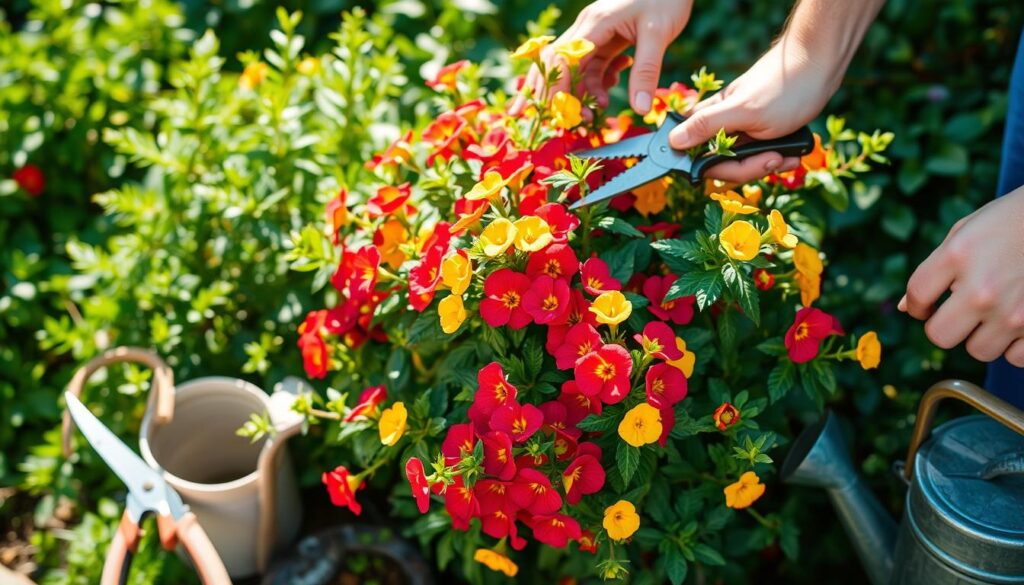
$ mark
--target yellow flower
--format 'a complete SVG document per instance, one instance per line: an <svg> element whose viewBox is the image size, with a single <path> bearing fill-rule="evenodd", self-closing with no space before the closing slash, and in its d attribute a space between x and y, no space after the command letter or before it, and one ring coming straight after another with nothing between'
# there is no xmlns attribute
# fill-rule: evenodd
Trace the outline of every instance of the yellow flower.
<svg viewBox="0 0 1024 585"><path fill-rule="evenodd" d="M553 241L553 236L549 225L542 218L535 216L526 216L516 220L513 224L516 230L515 245L519 250L527 252L535 252L544 248Z"/></svg>
<svg viewBox="0 0 1024 585"><path fill-rule="evenodd" d="M476 549L474 556L474 560L482 564L493 571L504 573L507 577L515 577L518 571L518 566L508 557L498 552L491 549Z"/></svg>
<svg viewBox="0 0 1024 585"><path fill-rule="evenodd" d="M805 275L810 275L819 276L823 270L823 265L817 250L803 243L799 243L794 247L793 257L793 261L798 271Z"/></svg>
<svg viewBox="0 0 1024 585"><path fill-rule="evenodd" d="M406 430L407 420L407 412L406 408L402 402L395 402L391 407L384 410L381 414L379 421L379 433L382 444L386 446L393 446L400 440Z"/></svg>
<svg viewBox="0 0 1024 585"><path fill-rule="evenodd" d="M668 364L675 367L681 371L688 380L692 376L696 357L694 352L687 351L686 341L677 336L676 341L676 346L683 355L678 360L665 360Z"/></svg>
<svg viewBox="0 0 1024 585"><path fill-rule="evenodd" d="M594 300L589 309L596 316L596 320L600 323L610 325L617 325L629 318L632 310L632 305L620 291L608 291L601 294Z"/></svg>
<svg viewBox="0 0 1024 585"><path fill-rule="evenodd" d="M472 263L465 252L461 251L450 256L443 261L441 266L442 280L444 285L449 287L454 295L463 295L471 282L473 273L472 268Z"/></svg>
<svg viewBox="0 0 1024 585"><path fill-rule="evenodd" d="M820 290L821 278L820 274L805 274L798 271L794 276L794 279L799 288L801 296L801 304L805 307L809 307L816 300L820 297Z"/></svg>
<svg viewBox="0 0 1024 585"><path fill-rule="evenodd" d="M742 195L750 205L757 206L761 200L763 195L763 191L761 187L757 185L742 185Z"/></svg>
<svg viewBox="0 0 1024 585"><path fill-rule="evenodd" d="M451 294L440 301L438 308L438 313L442 330L447 334L451 334L458 330L467 317L467 313L461 296L456 294Z"/></svg>
<svg viewBox="0 0 1024 585"><path fill-rule="evenodd" d="M581 59L595 49L594 43L584 38L578 38L571 41L555 46L555 53L565 58L569 66L577 65Z"/></svg>
<svg viewBox="0 0 1024 585"><path fill-rule="evenodd" d="M710 198L719 202L723 210L730 213L745 215L758 212L759 208L753 205L748 204L748 201L734 191L730 190L723 193L712 193Z"/></svg>
<svg viewBox="0 0 1024 585"><path fill-rule="evenodd" d="M772 209L768 216L770 231L775 242L787 248L792 249L797 245L798 241L796 236L790 233L789 227L781 214L777 209Z"/></svg>
<svg viewBox="0 0 1024 585"><path fill-rule="evenodd" d="M581 114L582 108L581 102L574 96L562 91L558 91L551 100L550 109L554 125L559 128L564 129L570 129L578 125L582 122L582 118Z"/></svg>
<svg viewBox="0 0 1024 585"><path fill-rule="evenodd" d="M538 58L542 49L555 39L555 36L544 35L531 38L523 43L511 54L511 58L516 59L534 59Z"/></svg>
<svg viewBox="0 0 1024 585"><path fill-rule="evenodd" d="M669 180L665 178L660 180L654 181L637 188L632 191L636 197L634 208L642 215L646 217L652 214L657 214L664 210L667 203L666 192L669 185Z"/></svg>
<svg viewBox="0 0 1024 585"><path fill-rule="evenodd" d="M741 220L733 223L720 232L719 237L721 245L728 255L736 260L748 261L757 256L760 248L761 234L753 225L746 221Z"/></svg>
<svg viewBox="0 0 1024 585"><path fill-rule="evenodd" d="M466 200L483 200L481 199L495 200L499 197L502 190L505 186L505 181L501 174L496 171L488 171L485 175L483 180L474 185L465 195Z"/></svg>
<svg viewBox="0 0 1024 585"><path fill-rule="evenodd" d="M374 238L374 243L380 251L382 261L390 266L391 268L396 269L406 260L406 256L401 247L408 239L408 232L400 220L392 219L382 224Z"/></svg>
<svg viewBox="0 0 1024 585"><path fill-rule="evenodd" d="M626 413L618 427L619 436L628 444L634 447L639 447L658 441L663 429L660 412L648 403L644 402L639 404Z"/></svg>
<svg viewBox="0 0 1024 585"><path fill-rule="evenodd" d="M766 486L760 483L759 477L753 471L748 471L742 475L738 481L724 488L727 507L738 509L749 507L765 493Z"/></svg>
<svg viewBox="0 0 1024 585"><path fill-rule="evenodd" d="M875 331L869 331L862 336L858 341L855 353L856 357L863 369L867 370L877 368L880 362L882 348Z"/></svg>
<svg viewBox="0 0 1024 585"><path fill-rule="evenodd" d="M479 238L482 245L482 249L485 255L492 258L505 253L514 242L517 234L517 229L511 221L505 218L498 218L486 227Z"/></svg>
<svg viewBox="0 0 1024 585"><path fill-rule="evenodd" d="M636 511L635 507L631 502L624 500L619 500L614 504L606 508L604 513L603 526L609 537L613 540L619 541L624 540L630 537L638 530L640 523L640 518Z"/></svg>
<svg viewBox="0 0 1024 585"><path fill-rule="evenodd" d="M304 75L312 75L319 71L321 65L320 60L314 57L306 57L299 62L296 67L298 72Z"/></svg>
<svg viewBox="0 0 1024 585"><path fill-rule="evenodd" d="M238 82L240 87L245 90L253 90L265 80L269 68L267 64L260 62L254 62L246 66L239 78Z"/></svg>

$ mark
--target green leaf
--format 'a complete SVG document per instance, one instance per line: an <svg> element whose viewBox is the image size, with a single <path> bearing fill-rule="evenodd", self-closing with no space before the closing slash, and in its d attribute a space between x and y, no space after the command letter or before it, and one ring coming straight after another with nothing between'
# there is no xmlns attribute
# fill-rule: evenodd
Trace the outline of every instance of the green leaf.
<svg viewBox="0 0 1024 585"><path fill-rule="evenodd" d="M612 216L604 216L597 222L596 227L604 229L609 232L635 238L641 238L645 235L629 223L619 218Z"/></svg>
<svg viewBox="0 0 1024 585"><path fill-rule="evenodd" d="M932 153L925 165L925 169L929 172L933 174L948 176L958 176L964 174L967 170L969 157L967 149L960 144L950 142L946 142L939 148L937 152Z"/></svg>
<svg viewBox="0 0 1024 585"><path fill-rule="evenodd" d="M617 410L612 412L606 412L601 415L591 414L577 424L577 426L580 430L588 432L599 432L608 431L615 428L618 424L619 414Z"/></svg>
<svg viewBox="0 0 1024 585"><path fill-rule="evenodd" d="M720 270L713 269L711 270L690 272L682 275L672 284L667 292L664 300L668 301L691 295L695 296L699 310L704 310L718 300L721 294L724 282Z"/></svg>
<svg viewBox="0 0 1024 585"><path fill-rule="evenodd" d="M628 444L624 441L619 441L616 453L616 463L617 469L623 481L624 486L628 486L636 471L639 465L640 453L639 449Z"/></svg>
<svg viewBox="0 0 1024 585"><path fill-rule="evenodd" d="M758 344L756 348L763 353L773 356L782 356L787 354L787 350L785 346L783 337L777 336L768 339Z"/></svg>
<svg viewBox="0 0 1024 585"><path fill-rule="evenodd" d="M779 534L779 541L780 547L787 558L794 561L798 559L799 553L799 527L791 521L782 523Z"/></svg>
<svg viewBox="0 0 1024 585"><path fill-rule="evenodd" d="M837 388L837 384L834 372L831 363L824 360L815 359L811 362L808 369L811 376L815 379L815 383L831 395L836 393Z"/></svg>
<svg viewBox="0 0 1024 585"><path fill-rule="evenodd" d="M888 207L882 214L881 223L883 230L895 238L902 241L906 241L910 238L917 223L917 220L914 212L909 206L897 204Z"/></svg>
<svg viewBox="0 0 1024 585"><path fill-rule="evenodd" d="M698 241L694 240L674 239L668 240L660 240L652 243L651 247L657 251L662 258L679 258L695 263L700 263L709 259L713 256L708 253Z"/></svg>
<svg viewBox="0 0 1024 585"><path fill-rule="evenodd" d="M723 266L722 270L723 278L729 290L740 304L745 314L757 326L760 322L760 312L759 299L755 284L750 276L731 263Z"/></svg>
<svg viewBox="0 0 1024 585"><path fill-rule="evenodd" d="M665 570L668 578L672 585L681 585L686 578L688 571L688 565L686 560L678 546L673 546L668 552L665 558Z"/></svg>
<svg viewBox="0 0 1024 585"><path fill-rule="evenodd" d="M719 203L713 202L705 206L704 214L705 212L705 229L708 234L712 234L716 238L723 228L722 223L723 213Z"/></svg>
<svg viewBox="0 0 1024 585"><path fill-rule="evenodd" d="M768 377L767 383L770 402L774 404L775 402L783 397L792 389L796 382L796 371L792 362L788 360L782 360L773 368Z"/></svg>
<svg viewBox="0 0 1024 585"><path fill-rule="evenodd" d="M634 310L643 308L648 306L650 301L644 296L635 293L629 292L622 293L631 304Z"/></svg>
<svg viewBox="0 0 1024 585"><path fill-rule="evenodd" d="M693 553L697 560L706 564L716 566L723 566L726 562L723 556L718 551L706 544L703 543L699 543L692 548Z"/></svg>

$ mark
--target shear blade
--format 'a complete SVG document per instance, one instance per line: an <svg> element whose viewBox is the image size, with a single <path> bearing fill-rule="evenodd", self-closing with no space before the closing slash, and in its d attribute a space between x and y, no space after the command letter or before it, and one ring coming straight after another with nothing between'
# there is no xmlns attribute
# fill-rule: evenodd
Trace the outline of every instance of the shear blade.
<svg viewBox="0 0 1024 585"><path fill-rule="evenodd" d="M575 153L573 154L580 158L594 158L605 159L628 158L635 158L647 156L651 138L654 134L652 133L625 139L615 143L610 144L593 149Z"/></svg>
<svg viewBox="0 0 1024 585"><path fill-rule="evenodd" d="M667 174L668 170L658 165L649 159L645 158L634 166L617 175L579 201L575 202L569 209L574 209L599 202L629 191L662 177Z"/></svg>

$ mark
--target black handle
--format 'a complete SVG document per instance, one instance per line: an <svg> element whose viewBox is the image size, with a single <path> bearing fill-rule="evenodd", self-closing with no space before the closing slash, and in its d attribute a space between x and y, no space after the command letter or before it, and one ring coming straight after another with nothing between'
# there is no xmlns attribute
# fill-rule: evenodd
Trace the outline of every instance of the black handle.
<svg viewBox="0 0 1024 585"><path fill-rule="evenodd" d="M760 153L769 152L777 152L786 157L808 155L813 149L815 144L813 133L805 126L784 137L768 140L757 140L737 146L732 149L735 156L726 156L715 154L709 154L693 160L690 172L690 181L694 184L701 182L707 169L719 163L732 160L741 160Z"/></svg>

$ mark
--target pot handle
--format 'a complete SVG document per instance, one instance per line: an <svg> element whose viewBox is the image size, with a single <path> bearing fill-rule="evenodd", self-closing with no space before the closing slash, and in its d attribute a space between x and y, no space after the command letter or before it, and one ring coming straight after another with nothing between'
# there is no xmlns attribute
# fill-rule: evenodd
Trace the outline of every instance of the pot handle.
<svg viewBox="0 0 1024 585"><path fill-rule="evenodd" d="M91 360L76 371L66 390L79 397L87 381L97 370L108 365L121 362L136 362L150 367L153 371L153 379L148 399L147 410L153 411L153 419L156 424L165 424L173 418L174 404L174 380L172 370L156 353L142 348L125 346L111 349ZM72 454L71 439L73 424L69 413L65 409L62 426L62 446L65 459Z"/></svg>
<svg viewBox="0 0 1024 585"><path fill-rule="evenodd" d="M257 538L256 561L258 571L265 573L275 545L277 514L276 490L277 462L278 454L288 438L298 433L303 428L304 417L290 410L291 405L299 392L309 388L308 384L296 377L288 377L280 383L270 397L271 416L275 430L274 434L268 438L258 458L257 467L259 510L259 522Z"/></svg>
<svg viewBox="0 0 1024 585"><path fill-rule="evenodd" d="M939 403L946 398L954 398L966 403L1020 434L1024 434L1024 412L974 384L961 380L946 380L933 385L922 397L918 410L916 421L903 471L904 478L909 481L913 474L915 456L919 448L929 436L936 409Z"/></svg>

